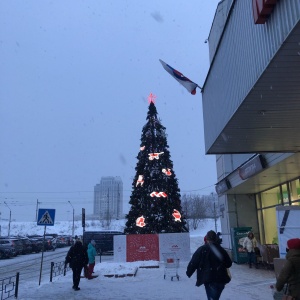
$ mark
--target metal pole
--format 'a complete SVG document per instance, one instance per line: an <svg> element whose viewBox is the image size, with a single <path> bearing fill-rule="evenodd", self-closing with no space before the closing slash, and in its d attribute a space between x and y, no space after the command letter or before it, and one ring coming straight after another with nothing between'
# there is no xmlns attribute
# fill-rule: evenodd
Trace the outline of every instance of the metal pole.
<svg viewBox="0 0 300 300"><path fill-rule="evenodd" d="M72 237L74 237L74 219L75 211L73 206L70 201L68 201L69 203L72 207L73 211L73 215L72 228Z"/></svg>
<svg viewBox="0 0 300 300"><path fill-rule="evenodd" d="M51 262L50 276L50 282L52 282L53 274L54 262Z"/></svg>
<svg viewBox="0 0 300 300"><path fill-rule="evenodd" d="M45 248L44 250L45 241L46 225L44 227L43 243L42 253L41 262L40 269L39 282L39 286L41 282L42 270L43 262L44 252Z"/></svg>
<svg viewBox="0 0 300 300"><path fill-rule="evenodd" d="M72 230L72 236L74 236L74 216L75 212L73 207L73 217Z"/></svg>
<svg viewBox="0 0 300 300"><path fill-rule="evenodd" d="M39 203L37 198L36 209L36 223L38 220L37 221L38 218L38 205Z"/></svg>
<svg viewBox="0 0 300 300"><path fill-rule="evenodd" d="M10 208L4 200L4 203L8 208L10 211L9 223L8 230L8 237L10 237L10 233L11 219L11 209Z"/></svg>
<svg viewBox="0 0 300 300"><path fill-rule="evenodd" d="M16 283L15 290L15 296L14 294L15 298L18 298L18 294L19 284L19 272L17 272L16 275L16 281L15 285Z"/></svg>
<svg viewBox="0 0 300 300"><path fill-rule="evenodd" d="M217 234L217 216L216 209L216 205L214 202L214 210L215 224L215 231Z"/></svg>

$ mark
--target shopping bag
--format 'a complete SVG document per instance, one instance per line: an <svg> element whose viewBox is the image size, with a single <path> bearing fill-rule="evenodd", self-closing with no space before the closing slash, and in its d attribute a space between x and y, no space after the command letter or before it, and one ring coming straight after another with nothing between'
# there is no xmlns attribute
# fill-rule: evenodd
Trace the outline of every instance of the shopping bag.
<svg viewBox="0 0 300 300"><path fill-rule="evenodd" d="M227 274L230 279L232 279L231 273L229 268L225 269L227 270Z"/></svg>
<svg viewBox="0 0 300 300"><path fill-rule="evenodd" d="M286 284L284 290L283 288L284 292L284 295L282 296L282 300L295 300L295 298L289 295L287 295L289 288L288 284Z"/></svg>
<svg viewBox="0 0 300 300"><path fill-rule="evenodd" d="M297 299L289 295L283 295L282 300L294 300Z"/></svg>
<svg viewBox="0 0 300 300"><path fill-rule="evenodd" d="M275 300L282 300L284 295L285 295L284 289L280 291L280 292L275 289L275 284L270 286L272 292L273 298Z"/></svg>

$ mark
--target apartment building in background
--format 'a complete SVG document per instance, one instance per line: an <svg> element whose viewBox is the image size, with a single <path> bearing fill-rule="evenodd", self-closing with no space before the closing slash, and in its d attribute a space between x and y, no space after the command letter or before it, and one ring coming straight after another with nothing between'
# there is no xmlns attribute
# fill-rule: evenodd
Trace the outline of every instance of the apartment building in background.
<svg viewBox="0 0 300 300"><path fill-rule="evenodd" d="M118 219L123 218L123 183L121 177L117 176L114 177L112 176L101 177L100 183L95 185L94 190L94 207L93 212L95 216L99 216L100 220L107 219Z"/></svg>

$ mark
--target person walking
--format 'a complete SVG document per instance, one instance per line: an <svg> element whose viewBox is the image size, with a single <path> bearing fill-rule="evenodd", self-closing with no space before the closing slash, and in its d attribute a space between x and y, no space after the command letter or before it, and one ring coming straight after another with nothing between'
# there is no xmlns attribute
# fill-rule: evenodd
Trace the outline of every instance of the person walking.
<svg viewBox="0 0 300 300"><path fill-rule="evenodd" d="M225 249L221 247L220 243L218 242L217 235L213 230L207 232L206 239L207 243L197 249L193 255L187 267L186 275L190 278L197 269L197 277L196 286L198 287L204 284L208 300L218 300L226 284L230 282L231 279L228 273L227 269L232 266L232 262L228 254Z"/></svg>
<svg viewBox="0 0 300 300"><path fill-rule="evenodd" d="M283 267L278 276L277 281L275 286L276 292L280 292L284 287L285 284L287 284L287 290L286 294L292 297L291 299L300 300L300 238L294 238L287 241L287 248L286 261Z"/></svg>
<svg viewBox="0 0 300 300"><path fill-rule="evenodd" d="M88 259L88 264L89 262L88 269L88 274L87 278L90 279L94 278L93 277L92 273L93 274L95 263L95 257L97 254L95 247L96 243L95 240L91 240L91 241L88 245L88 251L87 249Z"/></svg>
<svg viewBox="0 0 300 300"><path fill-rule="evenodd" d="M256 255L255 249L257 248L257 241L255 237L254 236L253 232L249 232L247 236L244 240L243 244L243 248L247 251L249 268L252 268L252 263L254 264L257 269L258 267Z"/></svg>
<svg viewBox="0 0 300 300"><path fill-rule="evenodd" d="M80 290L79 285L82 268L88 264L88 258L86 249L84 248L82 243L80 239L77 239L74 245L70 247L65 259L65 264L69 264L70 268L72 269L73 275L73 289L76 291Z"/></svg>

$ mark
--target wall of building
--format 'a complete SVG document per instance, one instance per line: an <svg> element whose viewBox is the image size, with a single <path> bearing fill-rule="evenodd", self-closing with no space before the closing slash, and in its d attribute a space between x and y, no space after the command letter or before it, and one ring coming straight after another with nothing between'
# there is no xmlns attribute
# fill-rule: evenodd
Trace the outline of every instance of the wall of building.
<svg viewBox="0 0 300 300"><path fill-rule="evenodd" d="M211 28L208 40L209 42L209 53L210 63L211 63L217 50L218 45L220 41L221 37L231 6L233 2L233 0L224 0L219 2L215 15L215 18Z"/></svg>
<svg viewBox="0 0 300 300"><path fill-rule="evenodd" d="M300 1L296 0L282 1L278 1L273 12L265 25L255 25L252 10L252 0L233 1L234 6L225 25L222 36L210 68L209 73L204 84L202 96L204 125L205 133L205 146L206 152L218 137L228 122L241 104L278 50L283 43L288 34L294 27L298 23L300 15ZM212 51L215 49L214 40L219 40L219 31L211 31L209 39L212 43ZM219 22L220 18L217 13L214 22Z"/></svg>
<svg viewBox="0 0 300 300"><path fill-rule="evenodd" d="M223 155L216 155L216 164L217 170L218 182L235 170L243 163L253 156L253 154L235 154L237 155L230 154L227 154Z"/></svg>
<svg viewBox="0 0 300 300"><path fill-rule="evenodd" d="M221 134L223 129L244 100L281 46L290 32L300 20L300 0L278 1L272 14L264 25L255 25L252 8L252 0L235 1L225 0L219 3L209 37L210 58L211 66L203 88L202 98L206 152L214 142ZM265 236L264 241L271 242L274 237L274 224L268 223L268 219L274 221L275 207L257 210L257 203L255 194L233 195L224 195L219 196L219 204L221 215L221 221L223 244L225 248L232 249L230 229L234 227L252 227L256 237ZM236 169L254 155L254 153L238 155L217 155L216 159L218 182L229 175L231 186L237 186L243 182ZM265 153L264 156L269 168L279 163L293 154L287 153ZM271 200L267 200L268 192L264 196L269 205L277 200L277 194L269 196ZM292 196L297 200L297 189L294 188ZM260 216L260 229L259 225L258 216ZM267 232L258 232L263 230Z"/></svg>

